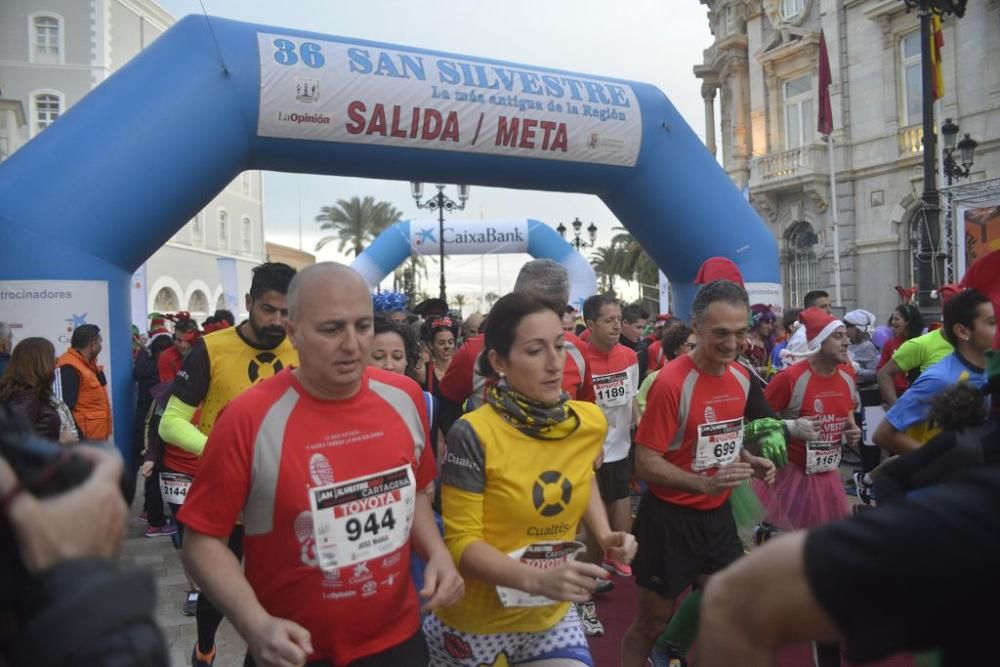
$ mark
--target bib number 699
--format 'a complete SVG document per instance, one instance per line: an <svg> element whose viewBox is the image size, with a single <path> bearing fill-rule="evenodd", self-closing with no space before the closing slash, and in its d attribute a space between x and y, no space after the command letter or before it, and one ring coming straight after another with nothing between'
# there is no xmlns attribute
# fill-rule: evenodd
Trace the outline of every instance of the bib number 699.
<svg viewBox="0 0 1000 667"><path fill-rule="evenodd" d="M715 458L720 459L730 456L736 452L737 443L734 440L729 442L726 442L715 445L713 452Z"/></svg>
<svg viewBox="0 0 1000 667"><path fill-rule="evenodd" d="M393 515L392 508L388 508L382 516L380 521L377 511L369 513L363 524L360 518L352 518L348 520L345 526L348 534L348 539L353 542L358 540L366 534L374 535L378 535L381 529L391 530L395 529L396 521Z"/></svg>

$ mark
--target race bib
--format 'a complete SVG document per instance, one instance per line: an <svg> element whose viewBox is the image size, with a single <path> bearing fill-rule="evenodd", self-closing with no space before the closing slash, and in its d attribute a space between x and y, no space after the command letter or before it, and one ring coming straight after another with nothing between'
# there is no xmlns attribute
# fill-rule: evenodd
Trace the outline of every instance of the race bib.
<svg viewBox="0 0 1000 667"><path fill-rule="evenodd" d="M698 427L698 435L695 459L692 470L701 471L722 466L736 461L742 448L743 436L743 417L730 420L704 424Z"/></svg>
<svg viewBox="0 0 1000 667"><path fill-rule="evenodd" d="M185 474L161 472L159 476L159 481L161 493L164 502L176 505L183 505L193 480L191 476Z"/></svg>
<svg viewBox="0 0 1000 667"><path fill-rule="evenodd" d="M574 541L564 542L545 542L532 544L507 554L513 559L538 569L549 570L557 567L575 559L576 555L586 547L582 543ZM501 604L505 607L532 607L549 605L558 602L540 595L532 595L516 589L498 586L497 591Z"/></svg>
<svg viewBox="0 0 1000 667"><path fill-rule="evenodd" d="M409 537L415 509L416 486L412 468L408 465L368 476L313 488L309 492L319 567L327 572L390 554L404 547Z"/></svg>
<svg viewBox="0 0 1000 667"><path fill-rule="evenodd" d="M594 375L592 379L597 400L597 404L603 408L609 408L621 406L627 404L631 398L629 388L629 377L626 371L605 375Z"/></svg>
<svg viewBox="0 0 1000 667"><path fill-rule="evenodd" d="M807 455L806 468L806 474L813 474L838 470L840 463L842 450L839 439L837 442L829 442L817 441L806 443L806 451Z"/></svg>

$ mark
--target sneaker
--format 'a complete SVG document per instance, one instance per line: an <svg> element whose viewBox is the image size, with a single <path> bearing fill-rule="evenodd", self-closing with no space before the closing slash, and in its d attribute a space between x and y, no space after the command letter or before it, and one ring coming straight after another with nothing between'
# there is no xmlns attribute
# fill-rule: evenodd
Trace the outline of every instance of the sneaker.
<svg viewBox="0 0 1000 667"><path fill-rule="evenodd" d="M193 589L188 592L182 608L182 614L186 616L192 617L196 615L197 604L199 597L199 592L197 589Z"/></svg>
<svg viewBox="0 0 1000 667"><path fill-rule="evenodd" d="M602 563L603 568L608 571L619 576L627 577L632 576L632 570L630 566L609 558L605 558Z"/></svg>
<svg viewBox="0 0 1000 667"><path fill-rule="evenodd" d="M868 484L863 481L864 473L859 471L853 473L853 479L856 489L856 495L863 504L867 506L872 506L874 499L874 495L872 485Z"/></svg>
<svg viewBox="0 0 1000 667"><path fill-rule="evenodd" d="M609 579L602 579L598 578L594 594L602 594L607 593L613 590L615 586L613 580Z"/></svg>
<svg viewBox="0 0 1000 667"><path fill-rule="evenodd" d="M213 666L217 651L215 645L208 654L202 654L198 649L197 641L192 650L192 654L191 663L192 667L211 667Z"/></svg>
<svg viewBox="0 0 1000 667"><path fill-rule="evenodd" d="M606 629L597 617L596 606L592 600L581 604L577 604L577 610L583 630L587 636L602 636Z"/></svg>
<svg viewBox="0 0 1000 667"><path fill-rule="evenodd" d="M753 537L753 542L756 546L760 546L777 534L780 533L780 530L768 522L762 522L754 528Z"/></svg>
<svg viewBox="0 0 1000 667"><path fill-rule="evenodd" d="M687 662L685 658L674 645L668 644L664 649L654 646L649 657L653 667L687 667Z"/></svg>
<svg viewBox="0 0 1000 667"><path fill-rule="evenodd" d="M164 525L159 527L150 525L147 526L144 532L144 536L148 538L163 536L171 536L177 534L177 529L176 524L170 523L165 523Z"/></svg>

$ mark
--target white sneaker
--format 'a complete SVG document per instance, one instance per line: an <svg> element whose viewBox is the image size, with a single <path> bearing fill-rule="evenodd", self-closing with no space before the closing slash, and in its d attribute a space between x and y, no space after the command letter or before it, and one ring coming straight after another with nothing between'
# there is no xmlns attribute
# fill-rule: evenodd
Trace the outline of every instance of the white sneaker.
<svg viewBox="0 0 1000 667"><path fill-rule="evenodd" d="M578 614L584 631L587 636L602 636L606 629L597 617L596 606L592 600L584 603L576 605Z"/></svg>

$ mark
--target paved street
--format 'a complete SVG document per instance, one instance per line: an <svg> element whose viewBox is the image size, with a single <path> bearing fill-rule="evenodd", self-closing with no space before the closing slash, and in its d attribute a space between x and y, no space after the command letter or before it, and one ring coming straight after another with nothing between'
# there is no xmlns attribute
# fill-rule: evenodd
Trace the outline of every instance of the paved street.
<svg viewBox="0 0 1000 667"><path fill-rule="evenodd" d="M188 586L181 564L179 552L174 550L171 539L167 537L144 538L143 534L146 524L138 518L142 503L142 481L140 477L136 503L133 507L122 557L123 564L151 568L156 578L158 591L157 618L167 640L170 653L171 667L182 667L190 664L191 651L196 638L196 619L180 614ZM215 663L216 667L241 667L246 645L228 622L224 620L217 637L218 657Z"/></svg>

